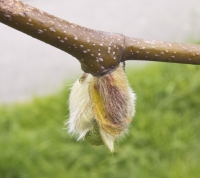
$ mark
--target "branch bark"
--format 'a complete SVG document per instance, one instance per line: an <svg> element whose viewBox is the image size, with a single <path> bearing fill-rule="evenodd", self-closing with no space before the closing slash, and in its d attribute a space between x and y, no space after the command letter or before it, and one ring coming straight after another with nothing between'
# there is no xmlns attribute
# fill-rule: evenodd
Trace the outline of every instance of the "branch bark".
<svg viewBox="0 0 200 178"><path fill-rule="evenodd" d="M194 44L185 44L169 42L151 40L141 39L126 37L125 38L125 45L124 54L122 58L122 61L129 60L144 60L148 61L169 62L176 63L189 64L195 64L199 65L200 63L200 45Z"/></svg>
<svg viewBox="0 0 200 178"><path fill-rule="evenodd" d="M58 48L70 54L79 60L81 64L82 70L88 73L95 75L102 75L113 69L117 67L120 61L120 57L122 52L123 35L103 32L90 29L71 23L59 18L42 11L17 0L0 0L0 22L27 34L31 36ZM117 49L114 53L107 53L108 49L108 46L113 46L115 45Z"/></svg>
<svg viewBox="0 0 200 178"><path fill-rule="evenodd" d="M24 3L18 0L0 0L0 22L47 43L68 53L78 59L81 64L82 70L95 76L103 75L111 71L117 67L120 62L128 60L139 60L154 61L193 64L200 64L200 45L186 44L182 44L157 41L151 40L153 41L128 37L124 36L121 34L105 32L94 30L77 25L56 17Z"/></svg>

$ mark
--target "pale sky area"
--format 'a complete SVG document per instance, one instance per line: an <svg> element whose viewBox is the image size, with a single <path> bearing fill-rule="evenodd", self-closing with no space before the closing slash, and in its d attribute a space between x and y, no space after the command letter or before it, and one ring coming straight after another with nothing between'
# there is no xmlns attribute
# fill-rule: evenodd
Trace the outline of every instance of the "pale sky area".
<svg viewBox="0 0 200 178"><path fill-rule="evenodd" d="M114 0L49 0L24 0L22 1L61 18L66 20L89 28L112 32L122 33L127 36L156 40L160 40L178 42L186 42L200 40L200 0ZM78 61L66 53L62 51L44 43L22 33L0 23L0 72L0 103L7 103L27 100L36 95L44 95L58 90L64 83L68 79L74 79L79 77L82 72ZM132 65L138 67L145 62L130 61L127 65Z"/></svg>

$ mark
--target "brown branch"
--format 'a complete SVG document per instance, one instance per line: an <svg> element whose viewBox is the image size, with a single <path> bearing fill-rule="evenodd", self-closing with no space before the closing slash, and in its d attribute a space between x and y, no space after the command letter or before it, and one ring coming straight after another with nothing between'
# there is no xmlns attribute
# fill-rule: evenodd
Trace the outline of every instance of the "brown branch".
<svg viewBox="0 0 200 178"><path fill-rule="evenodd" d="M102 75L116 68L121 61L132 60L160 61L165 62L169 62L193 64L200 64L200 45L184 44L154 41L148 41L148 40L126 37L121 34L98 31L86 28L66 21L30 6L18 0L0 0L0 22L27 34L49 44L66 52L77 58L81 64L82 69L86 72L95 75L95 76Z"/></svg>
<svg viewBox="0 0 200 178"><path fill-rule="evenodd" d="M169 62L176 63L189 64L200 64L200 45L192 44L186 44L167 42L151 40L139 39L135 38L125 37L125 47L124 54L122 58L122 61L129 60L144 60L148 61Z"/></svg>
<svg viewBox="0 0 200 178"><path fill-rule="evenodd" d="M31 36L58 48L70 54L78 59L81 64L83 70L94 75L101 75L113 69L118 66L123 47L122 46L124 37L120 34L103 32L90 29L71 23L54 16L16 0L0 0L0 22L27 34ZM111 47L114 49L116 49L115 52L107 50Z"/></svg>

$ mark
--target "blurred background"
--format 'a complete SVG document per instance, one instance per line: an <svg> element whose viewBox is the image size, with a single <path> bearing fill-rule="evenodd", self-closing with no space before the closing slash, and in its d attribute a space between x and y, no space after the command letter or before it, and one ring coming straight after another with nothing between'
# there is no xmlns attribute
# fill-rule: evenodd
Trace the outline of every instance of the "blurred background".
<svg viewBox="0 0 200 178"><path fill-rule="evenodd" d="M179 42L192 42L200 38L200 7L199 0L150 0L108 0L110 1L102 0L72 0L74 1L66 0L48 0L48 2L41 0L24 0L24 2L69 21L75 23L94 29L113 32L123 33L124 35L155 40L161 40ZM0 61L0 103L8 103L16 101L21 101L29 99L34 95L44 95L55 91L62 86L64 80L78 77L82 72L79 64L76 59L65 53L53 47L15 30L0 23L0 37L1 45L0 52L1 56ZM129 62L129 65L138 66L146 62Z"/></svg>
<svg viewBox="0 0 200 178"><path fill-rule="evenodd" d="M126 72L131 86L137 95L136 108L136 114L125 138L115 143L115 152L111 154L105 146L93 146L84 141L77 142L75 138L67 134L64 122L69 116L67 104L70 86L79 76L82 72L76 59L57 49L8 27L0 23L0 146L0 178L89 178L130 178L197 178L200 174L200 93L199 66L163 63L150 63L135 61L127 62ZM200 5L199 0L96 0L47 0L25 0L23 1L64 19L91 28L106 31L123 33L124 35L142 38L179 42L195 42L200 43Z"/></svg>

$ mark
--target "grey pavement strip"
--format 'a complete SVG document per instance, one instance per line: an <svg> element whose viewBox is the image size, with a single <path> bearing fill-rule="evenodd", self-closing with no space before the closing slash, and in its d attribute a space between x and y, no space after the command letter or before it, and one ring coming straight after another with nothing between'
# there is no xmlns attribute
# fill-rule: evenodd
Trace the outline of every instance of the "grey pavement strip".
<svg viewBox="0 0 200 178"><path fill-rule="evenodd" d="M127 36L133 36L131 37L180 42L184 42L190 40L195 40L200 39L200 5L199 0L150 0L108 0L86 0L82 1L78 0L69 1L53 0L44 1L40 0L24 0L24 2L57 16L72 22L91 28L106 31L122 33ZM44 95L55 91L62 86L64 80L76 78L82 72L78 61L73 59L68 54L19 32L4 25L0 24L0 81L0 103L7 103L29 99L34 95ZM146 64L145 62L136 62L130 61L128 65L140 66Z"/></svg>

